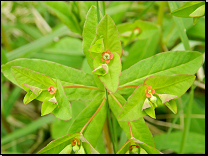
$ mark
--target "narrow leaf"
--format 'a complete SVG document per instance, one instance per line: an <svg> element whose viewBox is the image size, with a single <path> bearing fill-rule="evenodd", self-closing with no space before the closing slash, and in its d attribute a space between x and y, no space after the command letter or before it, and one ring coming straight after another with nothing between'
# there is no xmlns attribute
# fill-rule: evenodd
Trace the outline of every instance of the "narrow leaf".
<svg viewBox="0 0 208 156"><path fill-rule="evenodd" d="M203 1L189 1L191 2L186 2L183 6L179 8L174 10L174 11L171 12L172 15L180 17L190 17L189 15L193 12L199 7L203 5L205 2Z"/></svg>
<svg viewBox="0 0 208 156"><path fill-rule="evenodd" d="M20 86L22 86L23 83L43 89L47 89L50 85L54 85L54 86L56 85L54 81L49 77L40 73L34 71L23 67L17 66L13 66L12 68L11 66L11 71L15 79Z"/></svg>
<svg viewBox="0 0 208 156"><path fill-rule="evenodd" d="M144 82L144 80L148 77L155 75L162 75L183 74L195 74L198 70L199 68L202 64L203 58L202 54L198 52L180 51L176 51L174 52L164 52L151 57L143 60L135 64L129 68L121 72L119 87L122 87L130 85L139 85ZM126 88L118 90L118 93L122 94L131 95L133 92L135 88L131 87L133 88Z"/></svg>
<svg viewBox="0 0 208 156"><path fill-rule="evenodd" d="M58 78L57 82L57 86L58 90L55 96L57 101L58 105L52 112L53 115L58 118L62 120L70 120L72 118L72 114L71 105L68 100L65 94L61 81Z"/></svg>
<svg viewBox="0 0 208 156"><path fill-rule="evenodd" d="M60 79L62 82L63 86L91 86L95 88L96 88L96 85L93 76L82 71L53 62L39 59L32 59L20 58L22 59L17 59L13 61L11 61L4 65L2 65L1 70L2 72L5 76L7 78L13 83L20 87L22 87L16 81L11 72L11 67L14 66L19 66L27 68L51 77L53 79ZM98 90L94 90L82 88L68 88L64 89L68 99L71 100L89 100L93 99L98 92ZM83 93L81 97L80 92ZM80 78L78 80L77 76L78 77ZM100 81L98 78L97 79Z"/></svg>

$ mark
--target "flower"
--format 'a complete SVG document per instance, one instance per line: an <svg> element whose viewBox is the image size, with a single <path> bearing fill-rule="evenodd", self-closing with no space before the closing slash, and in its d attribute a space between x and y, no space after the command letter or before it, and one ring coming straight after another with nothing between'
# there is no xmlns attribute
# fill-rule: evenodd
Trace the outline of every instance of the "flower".
<svg viewBox="0 0 208 156"><path fill-rule="evenodd" d="M54 94L56 92L54 87L55 86L51 85L50 86L48 89L48 91L51 93L49 94Z"/></svg>
<svg viewBox="0 0 208 156"><path fill-rule="evenodd" d="M112 60L114 56L113 55L110 50L106 50L108 51L102 53L101 61L106 61L104 62L109 63L111 58Z"/></svg>
<svg viewBox="0 0 208 156"><path fill-rule="evenodd" d="M132 154L139 154L140 152L140 146L138 145L130 145L129 148L129 153Z"/></svg>
<svg viewBox="0 0 208 156"><path fill-rule="evenodd" d="M147 86L146 89L147 87L146 91L145 89L146 97L151 98L154 93L155 95L155 91L156 90L152 89L152 86Z"/></svg>
<svg viewBox="0 0 208 156"><path fill-rule="evenodd" d="M135 27L133 31L135 35L139 34L141 30L140 29L139 27Z"/></svg>

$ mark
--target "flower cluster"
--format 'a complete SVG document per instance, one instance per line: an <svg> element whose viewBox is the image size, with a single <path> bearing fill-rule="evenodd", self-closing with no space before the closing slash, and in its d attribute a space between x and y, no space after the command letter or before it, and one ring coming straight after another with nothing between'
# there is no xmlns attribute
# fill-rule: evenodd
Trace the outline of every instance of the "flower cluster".
<svg viewBox="0 0 208 156"><path fill-rule="evenodd" d="M74 138L71 140L71 144L70 144L63 149L59 154L85 154L85 151L82 145L81 146L81 142L78 138Z"/></svg>
<svg viewBox="0 0 208 156"><path fill-rule="evenodd" d="M147 89L145 91L146 97L151 99L149 100L153 103L155 103L157 99L155 96L152 95L155 94L155 90L151 88L153 87L152 86L148 86L146 87Z"/></svg>

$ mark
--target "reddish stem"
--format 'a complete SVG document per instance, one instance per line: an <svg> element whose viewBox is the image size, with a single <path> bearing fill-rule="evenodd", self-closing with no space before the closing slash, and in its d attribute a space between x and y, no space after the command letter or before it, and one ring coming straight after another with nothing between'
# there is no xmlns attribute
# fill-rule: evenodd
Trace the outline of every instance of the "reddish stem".
<svg viewBox="0 0 208 156"><path fill-rule="evenodd" d="M132 87L138 87L138 85L128 85L130 86L118 87L118 90L121 89Z"/></svg>
<svg viewBox="0 0 208 156"><path fill-rule="evenodd" d="M81 135L86 127L95 116L101 108L104 103L106 98L104 96L104 98L100 105L96 111L92 116L83 127L80 132Z"/></svg>
<svg viewBox="0 0 208 156"><path fill-rule="evenodd" d="M131 138L134 138L133 135L131 127L130 122L128 122L130 132Z"/></svg>
<svg viewBox="0 0 208 156"><path fill-rule="evenodd" d="M122 106L118 100L114 97L112 93L110 93L110 94L120 107L122 110ZM133 137L133 135L131 127L130 122L128 122L130 133L132 139Z"/></svg>
<svg viewBox="0 0 208 156"><path fill-rule="evenodd" d="M82 88L89 89L100 90L100 89L92 87L80 86L65 86L62 88Z"/></svg>

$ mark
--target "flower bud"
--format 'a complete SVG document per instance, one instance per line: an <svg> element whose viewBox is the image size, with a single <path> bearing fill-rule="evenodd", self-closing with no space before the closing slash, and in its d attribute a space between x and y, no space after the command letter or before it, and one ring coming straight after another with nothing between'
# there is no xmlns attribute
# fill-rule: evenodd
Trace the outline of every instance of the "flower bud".
<svg viewBox="0 0 208 156"><path fill-rule="evenodd" d="M73 145L73 150L74 152L78 152L80 148L79 147L77 144L74 146Z"/></svg>
<svg viewBox="0 0 208 156"><path fill-rule="evenodd" d="M158 98L152 95L150 99L150 100L152 103L156 103L157 99Z"/></svg>

